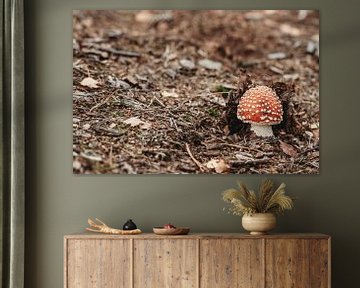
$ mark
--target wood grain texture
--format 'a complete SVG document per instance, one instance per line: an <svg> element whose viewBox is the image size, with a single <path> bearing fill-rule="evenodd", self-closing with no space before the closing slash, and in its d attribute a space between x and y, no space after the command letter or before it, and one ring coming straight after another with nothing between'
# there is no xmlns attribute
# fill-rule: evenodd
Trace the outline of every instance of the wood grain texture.
<svg viewBox="0 0 360 288"><path fill-rule="evenodd" d="M201 241L200 248L200 287L225 288L261 288L264 284L263 274L262 276L264 262L263 261L263 249L262 240L258 239L211 239L207 240L205 239Z"/></svg>
<svg viewBox="0 0 360 288"><path fill-rule="evenodd" d="M207 239L211 238L218 239L328 239L331 237L325 234L313 233L301 233L277 234L255 235L251 235L248 233L191 233L187 235L172 235L170 239ZM144 233L137 235L112 235L106 234L85 232L85 233L74 234L66 235L64 239L169 239L169 236L165 235L157 235L153 233Z"/></svg>
<svg viewBox="0 0 360 288"><path fill-rule="evenodd" d="M141 288L169 287L173 288L197 288L197 256L196 251L197 241L192 239L169 239L139 240L134 240L134 271L136 271L134 275L134 288Z"/></svg>
<svg viewBox="0 0 360 288"><path fill-rule="evenodd" d="M266 239L265 268L266 266L266 288L300 288L309 287L310 279L310 254L309 247L310 241L305 239L286 239L288 240L280 239L277 240L273 239Z"/></svg>
<svg viewBox="0 0 360 288"><path fill-rule="evenodd" d="M330 253L329 248L329 241L322 239L315 239L310 241L310 287L313 288L329 288L328 283L330 271L330 261L329 257Z"/></svg>
<svg viewBox="0 0 360 288"><path fill-rule="evenodd" d="M131 257L130 240L71 240L67 239L67 270L65 282L65 288L127 288L131 287Z"/></svg>
<svg viewBox="0 0 360 288"><path fill-rule="evenodd" d="M181 236L160 236L148 234L128 236L100 235L65 235L64 248L64 288L71 288L177 288L250 288L254 287L259 288L331 288L330 237L322 234L306 234L272 235L252 236L241 234L207 234L203 233Z"/></svg>

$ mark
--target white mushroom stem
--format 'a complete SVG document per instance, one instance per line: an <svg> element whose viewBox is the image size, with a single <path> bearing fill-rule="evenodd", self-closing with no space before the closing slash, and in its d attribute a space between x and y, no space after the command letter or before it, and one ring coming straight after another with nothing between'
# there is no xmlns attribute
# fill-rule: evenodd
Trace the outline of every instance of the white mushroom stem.
<svg viewBox="0 0 360 288"><path fill-rule="evenodd" d="M273 128L269 125L261 125L251 124L251 129L257 136L264 137L273 137L274 135L272 129Z"/></svg>

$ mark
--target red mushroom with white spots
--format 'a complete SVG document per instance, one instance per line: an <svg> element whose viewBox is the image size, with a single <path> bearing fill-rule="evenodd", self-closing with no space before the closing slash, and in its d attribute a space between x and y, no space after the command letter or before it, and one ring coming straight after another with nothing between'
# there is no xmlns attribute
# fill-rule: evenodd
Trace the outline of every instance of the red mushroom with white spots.
<svg viewBox="0 0 360 288"><path fill-rule="evenodd" d="M274 136L271 125L275 125L281 123L283 114L283 111L280 99L279 99L274 90L266 86L257 86L246 91L241 98L238 105L237 116L239 119L245 123L251 123L251 129L257 136L264 137L269 137Z"/></svg>

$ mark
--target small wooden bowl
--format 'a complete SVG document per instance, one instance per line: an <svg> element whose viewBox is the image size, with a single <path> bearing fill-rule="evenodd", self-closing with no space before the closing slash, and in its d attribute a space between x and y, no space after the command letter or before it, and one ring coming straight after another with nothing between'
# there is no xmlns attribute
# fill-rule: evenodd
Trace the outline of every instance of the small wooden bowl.
<svg viewBox="0 0 360 288"><path fill-rule="evenodd" d="M158 235L185 235L189 233L190 229L189 227L185 227L169 228L158 227L154 227L153 230L154 233Z"/></svg>

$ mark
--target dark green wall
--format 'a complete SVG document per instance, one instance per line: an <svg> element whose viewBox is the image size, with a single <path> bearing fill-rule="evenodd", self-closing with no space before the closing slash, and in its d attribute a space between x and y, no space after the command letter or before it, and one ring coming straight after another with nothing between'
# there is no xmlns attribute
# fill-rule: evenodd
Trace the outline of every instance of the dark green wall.
<svg viewBox="0 0 360 288"><path fill-rule="evenodd" d="M41 0L25 1L26 47L27 156L26 193L26 287L39 288L63 288L63 234L83 231L88 216L98 217L115 226L120 226L129 216L147 232L153 226L169 221L179 225L190 225L196 232L240 232L240 218L223 213L220 192L233 185L237 176L72 176L72 13L72 9L85 8L219 8L260 8L284 9L295 8L321 9L321 152L320 175L308 176L292 176L280 175L272 178L278 183L282 181L287 183L289 193L299 197L295 210L280 219L278 232L321 232L333 235L333 287L359 287L360 231L359 215L360 199L360 151L359 121L360 113L359 71L360 31L359 10L350 4L357 1L298 1L294 0L240 1L222 1L218 4L214 1L143 1L144 5L139 1ZM261 176L243 176L244 180L251 185L258 184Z"/></svg>

